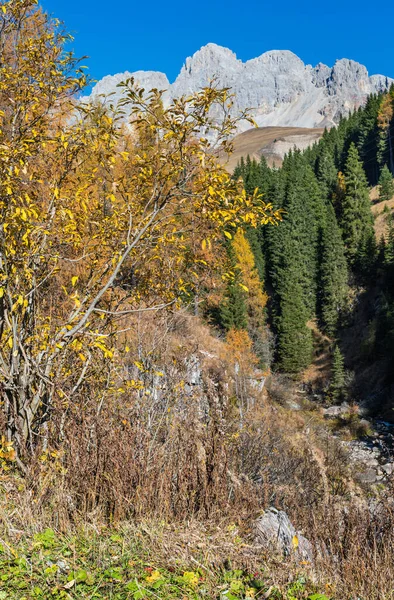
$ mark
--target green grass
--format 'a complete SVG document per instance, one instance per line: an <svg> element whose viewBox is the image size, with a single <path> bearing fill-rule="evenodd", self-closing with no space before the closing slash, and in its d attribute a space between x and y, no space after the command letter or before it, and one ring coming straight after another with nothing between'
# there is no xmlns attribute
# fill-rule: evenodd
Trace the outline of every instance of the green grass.
<svg viewBox="0 0 394 600"><path fill-rule="evenodd" d="M174 567L170 556L167 565L163 565L163 559L153 560L154 548L149 549L143 531L129 536L125 531L111 532L106 530L67 536L57 534L50 528L28 538L22 537L12 545L4 540L0 544L0 600L61 599L117 600L132 599L200 599L237 600L249 598L269 598L277 600L296 600L300 599L329 600L326 596L322 595L302 576L293 577L285 589L278 589L265 571L251 572L231 568L230 564L225 566L206 565L195 560L192 566L179 564Z"/></svg>

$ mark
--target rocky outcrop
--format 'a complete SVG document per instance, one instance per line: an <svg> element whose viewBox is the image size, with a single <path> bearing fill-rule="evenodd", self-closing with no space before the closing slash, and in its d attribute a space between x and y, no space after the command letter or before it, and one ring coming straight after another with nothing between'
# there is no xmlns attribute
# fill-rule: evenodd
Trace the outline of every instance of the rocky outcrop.
<svg viewBox="0 0 394 600"><path fill-rule="evenodd" d="M283 511L279 511L274 508L269 508L254 524L255 543L273 551L277 551L286 556L292 555L313 562L313 549L312 545L303 535L296 531L287 514Z"/></svg>
<svg viewBox="0 0 394 600"><path fill-rule="evenodd" d="M147 72L124 73L105 77L93 88L91 98L111 94L111 102L117 101L121 94L121 89L116 86L122 81L132 76L147 90L154 88L166 90L165 101L197 91L215 79L220 86L230 87L235 95L233 113L237 114L246 109L250 109L255 120L260 127L272 126L321 127L329 126L337 123L341 115L363 104L369 94L388 89L393 80L381 75L369 76L365 67L357 62L346 59L338 60L332 68L320 63L316 66L306 65L293 52L272 50L244 63L229 49L213 44L208 44L187 59L174 83L170 84L165 74L151 71ZM242 123L239 130L245 130L251 127L249 123Z"/></svg>

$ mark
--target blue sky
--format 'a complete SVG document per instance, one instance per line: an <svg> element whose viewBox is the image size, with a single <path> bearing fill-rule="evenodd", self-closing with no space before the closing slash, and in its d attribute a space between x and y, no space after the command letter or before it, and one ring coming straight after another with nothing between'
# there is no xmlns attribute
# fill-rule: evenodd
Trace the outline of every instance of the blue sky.
<svg viewBox="0 0 394 600"><path fill-rule="evenodd" d="M64 21L68 30L76 37L72 47L79 56L88 55L89 59L83 62L88 65L92 78L98 79L107 74L142 69L164 71L172 83L186 59L207 42L213 42L230 48L244 61L272 49L287 49L293 51L306 63L316 64L321 61L331 66L339 58L351 58L365 64L371 74L378 73L394 77L394 37L391 32L394 19L394 1L384 0L375 4L361 0L292 0L229 1L209 0L173 0L169 2L121 0L41 0L45 10Z"/></svg>

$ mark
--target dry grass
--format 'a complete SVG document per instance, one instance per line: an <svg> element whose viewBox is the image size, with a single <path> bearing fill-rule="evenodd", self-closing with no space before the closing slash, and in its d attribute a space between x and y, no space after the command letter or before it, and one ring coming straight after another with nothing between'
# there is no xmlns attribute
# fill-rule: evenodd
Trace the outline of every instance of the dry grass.
<svg viewBox="0 0 394 600"><path fill-rule="evenodd" d="M297 146L301 144L304 147L319 140L325 129L312 128L314 129L291 127L273 127L252 128L236 136L233 141L234 147L234 152L230 157L224 156L220 157L227 170L232 173L237 164L242 157L246 158L247 154L258 161L263 153L271 166L275 162L276 166L280 166L284 157L275 153L275 144L271 150L265 150L276 141L285 141L291 137L291 144Z"/></svg>
<svg viewBox="0 0 394 600"><path fill-rule="evenodd" d="M376 186L371 189L370 196L372 203L372 212L374 216L375 220L375 231L377 240L380 240L382 236L386 237L387 233L387 210L393 213L394 209L394 198L388 201L379 202L379 188L380 187Z"/></svg>
<svg viewBox="0 0 394 600"><path fill-rule="evenodd" d="M337 599L390 600L394 586L394 520L390 489L371 499L354 481L346 454L328 432L318 411L294 413L274 402L250 380L244 387L248 402L242 407L234 386L234 365L223 341L211 335L208 328L184 312L160 322L151 316L139 323L141 354L151 358L144 375L146 387L151 393L136 391L107 400L98 414L94 390L84 390L83 409L79 398L63 430L63 443L59 442L59 416L53 420L51 452L33 462L28 477L22 480L10 471L2 475L0 482L0 538L20 543L49 526L62 533L94 530L100 533L110 524L131 540L140 540L136 550L147 560L162 568L197 567L214 572L227 568L266 571L267 586L283 590L300 575L300 565L254 546L251 531L253 520L267 507L274 506L288 513L295 526L313 542L316 552L315 565L302 565L301 571L316 581L321 591L329 583L330 596ZM154 394L152 373L158 369L165 375L155 385L161 392ZM284 379L280 392L285 395L292 393ZM271 598L291 598L284 593Z"/></svg>

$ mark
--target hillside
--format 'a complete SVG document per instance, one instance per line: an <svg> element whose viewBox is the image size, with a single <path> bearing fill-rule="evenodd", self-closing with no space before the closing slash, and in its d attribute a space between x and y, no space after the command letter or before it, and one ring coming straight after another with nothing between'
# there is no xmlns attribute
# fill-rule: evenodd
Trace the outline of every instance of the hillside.
<svg viewBox="0 0 394 600"><path fill-rule="evenodd" d="M93 92L92 101L80 97L88 82L72 52L61 22L53 19L34 0L0 1L2 55L0 103L0 600L394 600L394 255L393 176L394 86L350 61L338 61L333 68L306 66L292 53L274 51L243 64L227 49L209 44L188 61L171 90L147 92L134 81L126 82L120 107ZM260 125L265 118L282 123L236 135L246 124L237 109L255 98ZM239 97L232 112L227 87L201 87L218 66ZM213 150L215 138L228 151L234 138L237 166L220 164ZM164 74L137 74L146 85L167 83ZM324 125L340 119L337 126L304 129L295 124ZM339 119L340 111L361 106Z"/></svg>
<svg viewBox="0 0 394 600"><path fill-rule="evenodd" d="M379 201L379 191L378 186L374 186L371 190L370 196L372 203L372 212L374 216L375 229L376 235L378 242L382 236L387 237L388 232L387 221L387 215L394 212L394 196L391 200Z"/></svg>
<svg viewBox="0 0 394 600"><path fill-rule="evenodd" d="M246 158L248 155L258 161L263 156L267 159L267 163L271 166L274 164L280 167L286 153L295 148L302 150L311 145L320 139L325 129L314 128L290 127L261 127L250 129L235 136L233 140L234 151L229 157L222 154L220 157L222 163L230 173L232 172L242 157Z"/></svg>

